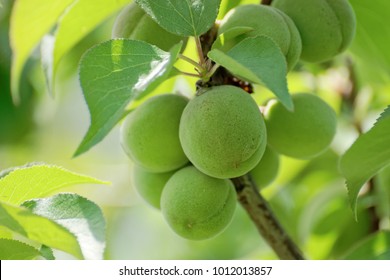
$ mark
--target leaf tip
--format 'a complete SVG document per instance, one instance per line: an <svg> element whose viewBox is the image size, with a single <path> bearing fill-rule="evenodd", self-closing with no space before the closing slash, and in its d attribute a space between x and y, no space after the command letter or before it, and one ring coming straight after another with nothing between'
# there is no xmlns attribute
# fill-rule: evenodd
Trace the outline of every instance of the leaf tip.
<svg viewBox="0 0 390 280"><path fill-rule="evenodd" d="M290 95L289 96L288 94L289 98L285 100L280 100L286 109L291 112L294 112L294 105Z"/></svg>
<svg viewBox="0 0 390 280"><path fill-rule="evenodd" d="M13 73L12 72L11 83L11 95L13 104L16 106L20 105L21 99L20 101L19 86L19 81L20 77L19 74ZM13 72L15 72L14 70Z"/></svg>
<svg viewBox="0 0 390 280"><path fill-rule="evenodd" d="M349 201L350 207L353 215L356 222L358 221L357 208L357 195L354 195L352 192L353 188L349 185L351 184L347 179L345 184L347 189Z"/></svg>

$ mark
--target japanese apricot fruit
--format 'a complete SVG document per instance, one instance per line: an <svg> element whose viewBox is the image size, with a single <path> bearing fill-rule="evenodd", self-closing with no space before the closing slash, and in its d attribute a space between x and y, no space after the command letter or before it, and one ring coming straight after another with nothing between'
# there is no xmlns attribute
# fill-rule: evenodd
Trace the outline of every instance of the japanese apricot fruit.
<svg viewBox="0 0 390 280"><path fill-rule="evenodd" d="M268 185L276 178L279 168L279 154L271 148L267 146L263 156L260 161L253 170L250 171L250 173L257 186L260 188L266 187Z"/></svg>
<svg viewBox="0 0 390 280"><path fill-rule="evenodd" d="M168 181L163 190L161 198L161 210L165 219L172 229L179 235L185 238L195 240L201 240L213 237L221 232L228 226L232 219L236 205L236 193L232 182L227 179L219 179L208 176L198 170L192 166L179 169Z"/></svg>
<svg viewBox="0 0 390 280"><path fill-rule="evenodd" d="M302 41L302 52L301 59L308 62L320 62L328 60L345 50L350 44L354 36L356 27L356 20L354 12L351 6L347 0L273 0L272 5L286 13L294 22L300 33Z"/></svg>
<svg viewBox="0 0 390 280"><path fill-rule="evenodd" d="M137 191L144 200L152 206L160 210L160 204L161 194L164 187L166 183L169 179L176 171L171 171L167 172L159 173L150 172L139 166L135 165L133 169L133 183Z"/></svg>
<svg viewBox="0 0 390 280"><path fill-rule="evenodd" d="M267 105L265 112L265 119L267 128L268 144L276 151L280 153L291 157L305 159L311 158L316 156L323 152L331 143L336 131L336 115L332 108L324 101L320 98L312 94L301 93L292 95L294 106L294 112L288 111L280 102L273 100Z"/></svg>
<svg viewBox="0 0 390 280"><path fill-rule="evenodd" d="M255 167L260 160L264 152L266 144L266 131L264 121L256 103L250 95L238 87L230 86L217 86L211 88L199 96L197 96L189 102L184 110L180 123L180 139L184 152L194 166L207 175L218 178L231 178L238 177L245 174Z"/></svg>
<svg viewBox="0 0 390 280"><path fill-rule="evenodd" d="M128 115L122 126L121 135L121 143L124 150L127 154L136 164L141 166L151 172L165 172L174 170L179 168L186 164L188 160L182 149L179 138L179 125L181 116L184 109L188 102L188 100L182 96L173 94L165 94L152 97L138 107Z"/></svg>

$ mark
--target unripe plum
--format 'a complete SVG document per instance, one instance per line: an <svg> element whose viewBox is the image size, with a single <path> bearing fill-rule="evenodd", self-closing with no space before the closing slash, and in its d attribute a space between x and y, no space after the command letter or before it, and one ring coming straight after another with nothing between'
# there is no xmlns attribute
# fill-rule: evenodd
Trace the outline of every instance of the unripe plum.
<svg viewBox="0 0 390 280"><path fill-rule="evenodd" d="M127 154L136 164L141 166L151 172L165 172L177 169L185 165L188 160L182 149L179 138L179 124L182 113L189 100L180 95L168 94L153 96L138 107L128 115L122 126L121 135L121 143L124 150Z"/></svg>
<svg viewBox="0 0 390 280"><path fill-rule="evenodd" d="M167 182L170 178L177 170L167 172L159 173L150 172L139 166L135 165L133 168L133 183L137 191L144 200L152 206L160 210L160 204L161 194L164 187Z"/></svg>
<svg viewBox="0 0 390 280"><path fill-rule="evenodd" d="M241 27L248 27L254 29L231 39L226 43L228 48L233 46L246 38L263 35L272 39L281 50L286 58L288 69L292 69L299 59L301 52L301 40L300 35L294 23L286 14L275 8L268 6L256 4L251 4L247 5L242 5L238 6L227 13L221 22L218 34L221 34L234 28Z"/></svg>
<svg viewBox="0 0 390 280"><path fill-rule="evenodd" d="M266 131L264 121L256 103L250 95L238 87L230 86L217 86L209 89L201 95L196 97L189 102L183 113L180 124L180 140L185 153L194 166L207 175L218 178L231 178L238 177L245 174L255 167L262 157L266 144Z"/></svg>
<svg viewBox="0 0 390 280"><path fill-rule="evenodd" d="M266 187L268 185L276 178L279 168L279 154L267 145L263 156L260 161L253 170L250 171L250 173L257 186L260 188Z"/></svg>
<svg viewBox="0 0 390 280"><path fill-rule="evenodd" d="M320 62L328 60L344 51L350 44L354 36L356 27L356 20L354 12L351 6L347 0L273 0L272 5L286 13L295 23L300 33L302 40L302 52L301 59L308 62Z"/></svg>
<svg viewBox="0 0 390 280"><path fill-rule="evenodd" d="M124 38L144 41L160 48L163 50L167 51L181 41L185 41L185 38L174 34L167 31L161 27L135 3L131 3L122 10L117 17L112 30L112 38Z"/></svg>
<svg viewBox="0 0 390 280"><path fill-rule="evenodd" d="M276 151L280 153L294 158L307 159L317 156L329 147L336 132L336 125L337 123L335 111L325 102L320 98L312 94L301 93L292 95L292 99L294 103L294 112L289 111L278 101L273 100L267 104L264 114L267 128L268 144Z"/></svg>
<svg viewBox="0 0 390 280"><path fill-rule="evenodd" d="M192 166L179 169L168 181L163 190L161 198L161 210L165 219L172 229L179 235L185 238L193 240L199 240L211 238L223 231L228 226L232 219L237 202L236 193L233 183L227 179L219 179L208 176L198 170Z"/></svg>

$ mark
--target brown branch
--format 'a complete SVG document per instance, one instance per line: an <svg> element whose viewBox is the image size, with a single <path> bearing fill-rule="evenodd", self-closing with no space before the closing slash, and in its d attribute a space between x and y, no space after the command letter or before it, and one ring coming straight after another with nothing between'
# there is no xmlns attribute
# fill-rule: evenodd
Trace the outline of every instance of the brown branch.
<svg viewBox="0 0 390 280"><path fill-rule="evenodd" d="M264 5L271 5L272 1L273 0L261 0L261 4Z"/></svg>
<svg viewBox="0 0 390 280"><path fill-rule="evenodd" d="M249 174L232 179L235 186L239 202L249 215L261 235L280 259L293 260L300 260L304 259L303 255L295 244L282 227L266 201L258 191L256 186ZM198 81L197 86L198 94L206 88L211 86L224 85L228 84L240 87L250 93L252 92L252 85L246 82L240 80L235 77L225 69L220 67L206 84L201 80ZM212 44L215 40L218 26L216 24L210 31L200 37L203 52L205 56L210 49Z"/></svg>
<svg viewBox="0 0 390 280"><path fill-rule="evenodd" d="M218 23L215 23L211 29L206 33L200 36L200 40L203 53L206 55L211 49L212 44L213 44L216 39L218 31L219 26Z"/></svg>
<svg viewBox="0 0 390 280"><path fill-rule="evenodd" d="M375 204L374 204L367 208L367 210L371 220L371 224L370 231L372 233L378 232L380 229L380 217L379 217L377 212L377 208ZM374 195L375 191L375 185L374 178L371 178L368 182L368 194L370 195Z"/></svg>
<svg viewBox="0 0 390 280"><path fill-rule="evenodd" d="M243 208L245 209L256 226L259 232L274 251L280 259L289 260L303 260L304 258L299 249L284 230L273 213L267 202L258 191L250 175L245 175L238 178L232 179L237 191L238 199Z"/></svg>

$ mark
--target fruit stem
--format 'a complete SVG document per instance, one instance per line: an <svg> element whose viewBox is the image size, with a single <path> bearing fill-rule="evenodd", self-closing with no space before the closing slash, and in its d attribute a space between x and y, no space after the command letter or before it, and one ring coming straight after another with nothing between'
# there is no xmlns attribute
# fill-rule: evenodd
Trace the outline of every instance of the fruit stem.
<svg viewBox="0 0 390 280"><path fill-rule="evenodd" d="M176 70L180 72L180 74L192 77L200 78L200 75L198 74L191 73L179 70L179 69Z"/></svg>
<svg viewBox="0 0 390 280"><path fill-rule="evenodd" d="M274 215L270 207L264 197L258 192L257 188L250 175L246 175L232 179L235 186L239 201L242 206L247 212L260 233L279 258L285 260L304 260L304 257L299 249L293 241L284 230Z"/></svg>
<svg viewBox="0 0 390 280"><path fill-rule="evenodd" d="M205 76L205 77L204 81L207 82L209 81L212 76L213 76L220 66L219 64L215 63L210 69Z"/></svg>
<svg viewBox="0 0 390 280"><path fill-rule="evenodd" d="M192 59L184 55L180 54L179 53L178 57L183 60L191 64L196 67L199 71L204 71L204 67L200 64Z"/></svg>
<svg viewBox="0 0 390 280"><path fill-rule="evenodd" d="M194 39L195 37L196 48L198 53L200 64L203 67L201 68L205 68L206 63L205 62L205 57L203 52L201 43L200 38L199 36L195 36Z"/></svg>

